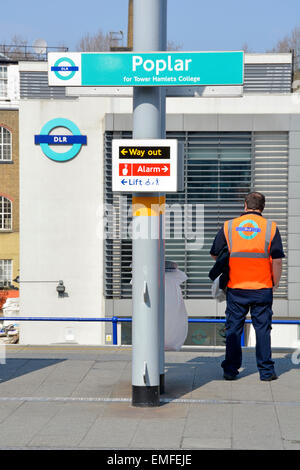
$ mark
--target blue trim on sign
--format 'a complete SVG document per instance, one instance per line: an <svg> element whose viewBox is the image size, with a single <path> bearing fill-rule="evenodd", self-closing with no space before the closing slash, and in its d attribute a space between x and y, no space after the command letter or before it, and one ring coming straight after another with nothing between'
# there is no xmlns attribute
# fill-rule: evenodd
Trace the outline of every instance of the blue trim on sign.
<svg viewBox="0 0 300 470"><path fill-rule="evenodd" d="M35 135L35 144L41 144L45 143L49 145L68 145L79 144L86 145L87 143L87 137L82 135L44 135L40 134L42 135Z"/></svg>
<svg viewBox="0 0 300 470"><path fill-rule="evenodd" d="M78 71L79 69L79 67L77 66L52 66L51 69L51 71L66 71L64 72L71 71Z"/></svg>

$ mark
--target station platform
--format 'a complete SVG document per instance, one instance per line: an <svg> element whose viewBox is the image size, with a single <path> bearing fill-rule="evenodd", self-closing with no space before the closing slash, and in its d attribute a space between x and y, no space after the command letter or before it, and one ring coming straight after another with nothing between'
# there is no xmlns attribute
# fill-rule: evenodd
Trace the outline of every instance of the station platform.
<svg viewBox="0 0 300 470"><path fill-rule="evenodd" d="M153 408L131 407L131 347L88 347L71 344L50 346L36 346L6 345L5 350L5 364L0 364L0 449L104 449L109 450L158 449L202 449L293 450L300 449L300 355L290 350L274 350L273 354L278 380L261 383L256 367L254 349L243 348L243 366L236 381L224 381L220 365L224 357L224 348L183 348L178 352L165 352L165 392L161 397L161 406Z"/></svg>

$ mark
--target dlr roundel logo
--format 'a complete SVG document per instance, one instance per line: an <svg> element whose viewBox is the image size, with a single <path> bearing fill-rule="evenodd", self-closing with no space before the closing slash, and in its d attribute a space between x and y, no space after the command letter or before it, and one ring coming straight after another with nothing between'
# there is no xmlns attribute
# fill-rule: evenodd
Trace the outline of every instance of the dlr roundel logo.
<svg viewBox="0 0 300 470"><path fill-rule="evenodd" d="M43 126L39 135L35 135L35 144L39 145L46 156L52 160L60 162L64 162L72 159L80 152L82 145L87 145L87 136L82 135L77 125L68 119L62 118L57 118L49 121ZM72 146L66 152L58 152L51 148L52 144L54 146ZM50 134L56 128L65 128L72 134Z"/></svg>
<svg viewBox="0 0 300 470"><path fill-rule="evenodd" d="M59 58L51 68L51 72L52 70L58 79L66 81L69 80L74 77L75 73L78 72L79 68L73 61L71 58L65 57L61 57L63 58Z"/></svg>
<svg viewBox="0 0 300 470"><path fill-rule="evenodd" d="M240 224L236 229L237 232L238 230L239 235L246 240L250 240L256 237L261 230L258 225L254 220L250 219L242 221Z"/></svg>

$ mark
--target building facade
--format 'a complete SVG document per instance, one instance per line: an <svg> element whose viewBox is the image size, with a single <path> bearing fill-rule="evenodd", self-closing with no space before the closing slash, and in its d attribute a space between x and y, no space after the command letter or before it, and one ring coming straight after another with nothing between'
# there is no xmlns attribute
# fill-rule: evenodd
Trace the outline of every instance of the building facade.
<svg viewBox="0 0 300 470"><path fill-rule="evenodd" d="M11 60L0 54L0 288L6 290L13 286L19 286L12 281L19 275L19 109L19 79L18 64Z"/></svg>
<svg viewBox="0 0 300 470"><path fill-rule="evenodd" d="M131 316L131 217L130 212L131 196L111 192L111 147L113 138L130 138L132 134L132 88L56 88L47 86L47 64L25 62L20 65L20 142L21 156L20 179L21 203L21 314L26 316L93 317ZM292 92L292 59L290 54L246 54L244 88L222 90L218 87L167 89L167 138L176 138L184 145L184 170L185 190L179 193L167 195L167 213L168 233L166 239L166 258L175 261L188 277L182 291L189 316L219 318L224 316L224 304L218 304L211 298L208 272L213 263L208 253L214 236L225 220L237 216L242 211L244 195L251 190L262 191L267 197L266 216L276 221L280 229L286 254L281 285L274 299L274 316L278 319L297 319L300 315L300 252L299 248L300 226L299 200L300 156L300 127L299 96ZM44 324L22 324L20 340L25 343L45 344L70 341L82 344L103 344L111 341L111 326L100 323L56 322ZM63 162L49 158L33 138L55 119L64 119L75 123L81 134L87 136L87 143L74 158ZM194 326L189 329L188 343L193 344L223 344L222 329L213 325L208 328ZM299 338L298 326L273 326L274 345L294 346ZM119 338L122 343L130 343L130 324L121 324ZM66 290L64 296L59 296L56 288L61 280ZM253 335L250 329L247 336L248 345L253 344ZM66 134L66 128L54 131Z"/></svg>

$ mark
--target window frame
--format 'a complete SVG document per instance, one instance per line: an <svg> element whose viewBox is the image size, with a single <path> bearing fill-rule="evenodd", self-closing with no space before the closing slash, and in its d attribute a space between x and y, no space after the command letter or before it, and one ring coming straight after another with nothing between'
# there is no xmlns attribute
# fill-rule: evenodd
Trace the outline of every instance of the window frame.
<svg viewBox="0 0 300 470"><path fill-rule="evenodd" d="M3 125L0 125L0 163L8 163L12 162L12 133L10 129ZM8 142L10 143L4 143L4 130L8 132L10 141ZM7 147L9 148L9 158L7 159L3 158L4 156L4 148Z"/></svg>
<svg viewBox="0 0 300 470"><path fill-rule="evenodd" d="M13 260L11 259L0 259L0 288L8 288L12 285L13 271ZM9 275L6 284L4 284L5 281L1 278L3 269L6 274L7 271Z"/></svg>
<svg viewBox="0 0 300 470"><path fill-rule="evenodd" d="M13 203L11 199L4 195L0 195L0 232L12 232L13 230ZM2 218L4 223L5 217L5 213L6 214L10 215L10 227L8 228L4 227L5 224L3 223L3 227L1 224L1 218ZM10 212L5 212L4 209L2 213L2 210L4 207L5 200L10 202Z"/></svg>
<svg viewBox="0 0 300 470"><path fill-rule="evenodd" d="M8 97L8 67L5 65L0 65L0 81L4 83L4 87L3 87L5 95L4 93L2 96L1 91L2 87L0 85L0 99L7 99ZM1 69L3 69L3 78L2 75L2 71Z"/></svg>

